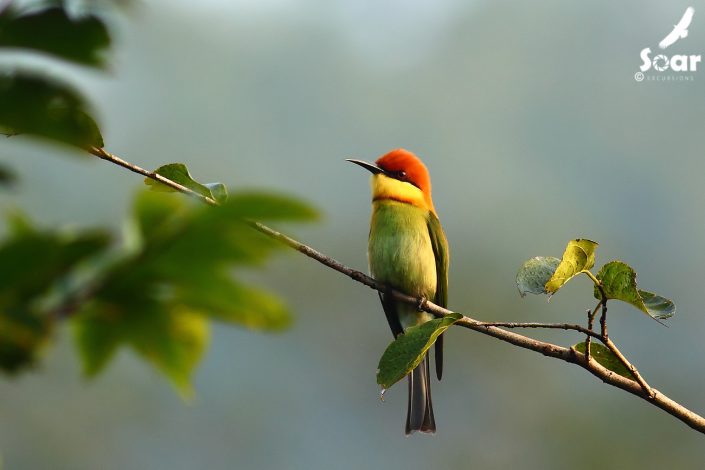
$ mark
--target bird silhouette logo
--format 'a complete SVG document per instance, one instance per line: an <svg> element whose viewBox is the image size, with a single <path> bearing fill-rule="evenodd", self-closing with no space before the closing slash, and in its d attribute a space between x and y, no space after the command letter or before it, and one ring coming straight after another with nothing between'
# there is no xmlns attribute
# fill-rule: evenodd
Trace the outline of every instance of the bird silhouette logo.
<svg viewBox="0 0 705 470"><path fill-rule="evenodd" d="M659 44L659 49L665 49L672 45L680 39L688 37L688 29L692 21L694 14L694 7L688 7L679 22L674 27L674 28Z"/></svg>

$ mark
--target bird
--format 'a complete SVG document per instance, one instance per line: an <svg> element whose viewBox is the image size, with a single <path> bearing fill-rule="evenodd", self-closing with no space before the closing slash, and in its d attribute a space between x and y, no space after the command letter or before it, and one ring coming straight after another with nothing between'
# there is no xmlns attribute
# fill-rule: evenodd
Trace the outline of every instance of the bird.
<svg viewBox="0 0 705 470"><path fill-rule="evenodd" d="M665 49L680 39L688 37L688 29L692 21L694 14L694 7L688 7L684 13L681 19L671 32L658 44L661 49Z"/></svg>
<svg viewBox="0 0 705 470"><path fill-rule="evenodd" d="M355 159L346 160L371 172L372 211L368 243L368 263L371 274L378 281L391 288L423 300L430 300L441 307L447 307L449 254L448 243L432 201L430 176L428 170L422 161L410 151L400 148L384 154L373 163ZM406 436L416 431L433 434L437 430L432 405L429 358L427 353L419 365L408 374L408 390L409 394L405 430ZM383 292L378 293L390 328L395 338L403 334L410 327L422 324L435 318L419 306L401 302ZM436 339L434 355L437 379L441 380L443 369L443 334Z"/></svg>

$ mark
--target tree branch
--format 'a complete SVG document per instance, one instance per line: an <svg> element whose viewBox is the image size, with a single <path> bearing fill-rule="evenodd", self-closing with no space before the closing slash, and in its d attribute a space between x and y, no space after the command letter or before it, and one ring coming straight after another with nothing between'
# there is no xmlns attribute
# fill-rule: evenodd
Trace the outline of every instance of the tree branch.
<svg viewBox="0 0 705 470"><path fill-rule="evenodd" d="M609 370L573 348L568 348L528 337L500 328L540 328L574 330L586 335L588 339L595 337L604 342L622 361L637 378L642 378L606 335L598 335L593 331L577 325L562 324L492 322L483 322L464 315L456 325L490 336L515 346L537 352L545 356L575 364L585 369L605 383L626 391L665 411L695 430L705 434L705 418L679 404L657 390L650 387L642 379L638 382L627 378ZM454 312L424 300L394 290L359 271L355 270L316 250L256 221L249 221L250 226L267 236L277 240L328 267L345 275L358 282L378 291L391 295L396 299L417 306L439 318L446 316ZM99 158L116 164L131 171L169 186L178 191L200 199L211 205L217 205L217 202L157 174L125 161L101 148L93 147L87 150Z"/></svg>

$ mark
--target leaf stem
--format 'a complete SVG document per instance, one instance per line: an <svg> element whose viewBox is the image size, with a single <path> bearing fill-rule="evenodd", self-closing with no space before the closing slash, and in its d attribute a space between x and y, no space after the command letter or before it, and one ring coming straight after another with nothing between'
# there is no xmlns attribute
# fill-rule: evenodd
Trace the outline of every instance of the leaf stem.
<svg viewBox="0 0 705 470"><path fill-rule="evenodd" d="M587 275L593 282L597 287L600 287L601 286L601 282L593 275L591 271L587 270L580 271Z"/></svg>

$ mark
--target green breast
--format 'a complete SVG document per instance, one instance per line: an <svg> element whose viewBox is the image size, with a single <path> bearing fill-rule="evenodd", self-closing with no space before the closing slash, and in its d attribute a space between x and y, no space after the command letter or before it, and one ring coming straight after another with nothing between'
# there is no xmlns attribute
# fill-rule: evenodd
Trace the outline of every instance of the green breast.
<svg viewBox="0 0 705 470"><path fill-rule="evenodd" d="M371 273L375 278L411 295L422 296L432 299L436 290L436 264L427 224L428 211L411 205L394 201L374 201L368 247L368 257Z"/></svg>

